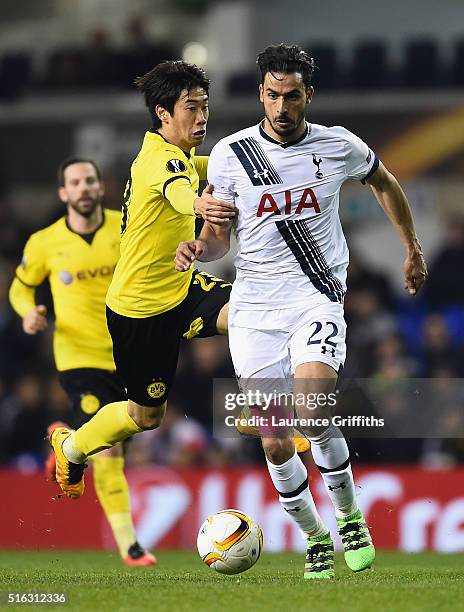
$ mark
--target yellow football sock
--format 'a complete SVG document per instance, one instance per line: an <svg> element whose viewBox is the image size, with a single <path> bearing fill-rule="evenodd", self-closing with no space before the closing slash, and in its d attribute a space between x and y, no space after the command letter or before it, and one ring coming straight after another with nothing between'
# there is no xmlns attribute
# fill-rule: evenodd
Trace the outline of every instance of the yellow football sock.
<svg viewBox="0 0 464 612"><path fill-rule="evenodd" d="M131 515L128 484L124 472L124 458L120 456L97 456L92 457L95 488L100 502L110 525L120 553L121 557L125 557L130 546L135 543L137 539Z"/></svg>
<svg viewBox="0 0 464 612"><path fill-rule="evenodd" d="M63 451L68 460L75 463L83 462L87 456L92 455L102 450L109 448L133 435L142 431L129 415L127 401L122 401L108 404L100 409L88 422L83 425L66 439L63 445Z"/></svg>

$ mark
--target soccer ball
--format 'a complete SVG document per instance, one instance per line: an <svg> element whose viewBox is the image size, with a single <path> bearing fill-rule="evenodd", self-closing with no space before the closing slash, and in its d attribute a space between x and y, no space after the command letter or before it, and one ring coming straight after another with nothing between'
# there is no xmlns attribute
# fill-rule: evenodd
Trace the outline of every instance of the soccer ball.
<svg viewBox="0 0 464 612"><path fill-rule="evenodd" d="M220 573L230 575L240 573L249 569L256 563L260 556L263 544L262 532L258 524L241 512L233 509L227 509L208 517L201 526L197 539L197 546L199 554L206 565Z"/></svg>

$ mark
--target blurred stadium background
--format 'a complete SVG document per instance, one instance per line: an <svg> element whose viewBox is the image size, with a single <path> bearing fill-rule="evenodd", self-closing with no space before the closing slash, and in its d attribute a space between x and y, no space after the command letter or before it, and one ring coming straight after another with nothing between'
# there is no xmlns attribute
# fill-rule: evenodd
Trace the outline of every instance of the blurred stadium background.
<svg viewBox="0 0 464 612"><path fill-rule="evenodd" d="M464 4L458 0L413 0L389 3L347 0L342 4L297 0L286 6L274 0L216 2L212 0L40 0L2 0L0 7L0 399L0 482L6 499L0 510L0 546L22 548L109 547L113 545L91 487L80 502L57 501L41 474L46 446L43 437L47 425L58 418L66 420L68 402L56 379L51 351L51 330L39 337L26 337L8 302L8 288L28 235L56 219L64 210L56 198L55 173L60 160L74 154L92 157L104 168L107 207L119 209L130 164L150 123L142 98L133 90L132 80L163 59L183 58L204 65L212 79L210 120L207 140L201 152L207 153L219 137L258 121L262 114L256 93L255 55L269 43L296 42L312 53L319 68L315 77L316 95L310 109L310 121L330 125L341 124L361 136L403 183L411 202L431 274L421 297L409 300L402 288L403 247L367 188L351 183L343 189L341 213L351 252L346 313L349 331L346 376L392 380L404 377L459 378L464 375ZM274 497L256 440L215 440L211 434L212 378L233 376L225 339L196 340L184 348L169 412L161 430L140 436L128 446L127 461L140 540L146 546L192 546L198 525L208 513L224 507L238 507L254 516L262 525L269 550L301 549L304 545ZM464 551L463 439L351 440L361 500L379 546L407 550ZM325 516L333 514L315 473L312 488ZM232 279L231 260L212 269ZM462 402L450 427L462 431ZM86 529L69 529L78 520Z"/></svg>

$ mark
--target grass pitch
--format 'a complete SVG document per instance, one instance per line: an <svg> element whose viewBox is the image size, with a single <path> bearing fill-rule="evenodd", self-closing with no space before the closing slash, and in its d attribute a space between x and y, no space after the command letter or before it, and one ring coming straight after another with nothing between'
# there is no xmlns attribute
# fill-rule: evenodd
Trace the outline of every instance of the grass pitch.
<svg viewBox="0 0 464 612"><path fill-rule="evenodd" d="M252 612L257 611L302 612L306 610L316 612L397 612L464 611L464 575L462 555L379 553L374 568L354 575L345 565L342 556L338 555L336 561L336 580L319 582L303 580L303 556L296 554L263 554L255 567L243 574L231 577L219 575L205 566L194 552L157 552L159 564L156 568L124 568L115 553L95 552L18 552L0 551L0 590L42 593L65 592L69 601L65 604L8 605L3 608L18 610L43 608L101 612L107 610L114 612L151 610L163 612L196 611Z"/></svg>

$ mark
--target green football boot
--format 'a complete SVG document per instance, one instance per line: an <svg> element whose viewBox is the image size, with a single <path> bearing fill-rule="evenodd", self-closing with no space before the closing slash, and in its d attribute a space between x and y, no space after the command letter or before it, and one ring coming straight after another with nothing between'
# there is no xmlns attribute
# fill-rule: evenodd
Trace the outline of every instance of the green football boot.
<svg viewBox="0 0 464 612"><path fill-rule="evenodd" d="M307 545L307 551L305 560L304 579L334 579L334 547L330 532L325 535L313 538L308 536Z"/></svg>
<svg viewBox="0 0 464 612"><path fill-rule="evenodd" d="M344 549L344 555L346 563L351 570L355 572L361 571L370 567L375 559L375 549L366 523L362 512L360 510L347 517L337 518L338 529Z"/></svg>

